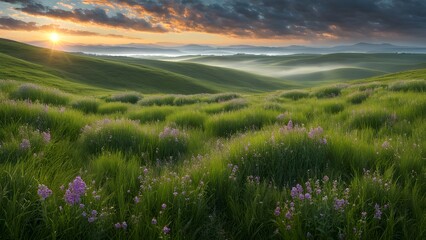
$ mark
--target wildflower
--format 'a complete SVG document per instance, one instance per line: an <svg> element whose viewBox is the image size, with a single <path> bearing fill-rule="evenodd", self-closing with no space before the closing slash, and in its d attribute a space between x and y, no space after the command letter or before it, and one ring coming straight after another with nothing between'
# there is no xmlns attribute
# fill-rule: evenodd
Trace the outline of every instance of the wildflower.
<svg viewBox="0 0 426 240"><path fill-rule="evenodd" d="M58 188L60 188L60 190L64 191L65 189L64 185L62 185Z"/></svg>
<svg viewBox="0 0 426 240"><path fill-rule="evenodd" d="M84 210L82 213L83 218L84 217L88 216L87 215L87 214Z"/></svg>
<svg viewBox="0 0 426 240"><path fill-rule="evenodd" d="M163 233L165 234L169 234L169 233L171 229L169 227L165 226L163 228Z"/></svg>
<svg viewBox="0 0 426 240"><path fill-rule="evenodd" d="M82 210L85 206L84 204L83 204L81 204L79 205Z"/></svg>
<svg viewBox="0 0 426 240"><path fill-rule="evenodd" d="M292 193L290 193L292 198L296 198L298 196L298 192L297 188L293 187L292 186L291 192Z"/></svg>
<svg viewBox="0 0 426 240"><path fill-rule="evenodd" d="M291 219L293 215L291 211L287 211L285 215L286 218L290 220Z"/></svg>
<svg viewBox="0 0 426 240"><path fill-rule="evenodd" d="M382 145L380 146L384 149L389 149L391 146L389 142L388 141L384 141Z"/></svg>
<svg viewBox="0 0 426 240"><path fill-rule="evenodd" d="M321 135L323 132L322 126L321 128L319 125L319 127L311 129L309 133L308 132L308 137L312 139L316 137Z"/></svg>
<svg viewBox="0 0 426 240"><path fill-rule="evenodd" d="M115 225L114 223L114 227L117 229L120 229L122 227L120 223L116 223Z"/></svg>
<svg viewBox="0 0 426 240"><path fill-rule="evenodd" d="M127 224L124 220L124 222L122 222L121 226L123 229L127 229Z"/></svg>
<svg viewBox="0 0 426 240"><path fill-rule="evenodd" d="M151 224L156 225L157 223L157 219L156 218L152 218L151 223Z"/></svg>
<svg viewBox="0 0 426 240"><path fill-rule="evenodd" d="M291 225L286 225L286 230L289 230L287 231L291 230Z"/></svg>
<svg viewBox="0 0 426 240"><path fill-rule="evenodd" d="M311 195L308 193L307 192L304 196L304 198L310 200L311 199Z"/></svg>
<svg viewBox="0 0 426 240"><path fill-rule="evenodd" d="M375 206L375 211L374 218L377 219L381 219L382 212L380 208L380 205L376 203Z"/></svg>
<svg viewBox="0 0 426 240"><path fill-rule="evenodd" d="M47 143L49 143L51 140L51 136L50 132L42 132L41 135L42 133L43 140Z"/></svg>
<svg viewBox="0 0 426 240"><path fill-rule="evenodd" d="M323 178L324 183L325 182L328 182L329 180L329 178L326 174Z"/></svg>
<svg viewBox="0 0 426 240"><path fill-rule="evenodd" d="M27 139L23 139L21 143L20 142L20 147L22 150L26 150L30 148L31 146L30 141Z"/></svg>
<svg viewBox="0 0 426 240"><path fill-rule="evenodd" d="M50 196L51 196L52 192L48 187L42 184L41 183L38 187L38 189L37 194L42 198L40 199L44 200Z"/></svg>
<svg viewBox="0 0 426 240"><path fill-rule="evenodd" d="M65 193L65 194L64 198L67 203L67 204L72 205L79 203L81 200L81 195L85 194L86 190L86 185L84 181L82 180L80 176L78 176L72 181L74 182L69 183L69 186Z"/></svg>
<svg viewBox="0 0 426 240"><path fill-rule="evenodd" d="M279 216L281 212L281 208L280 207L276 207L274 211L274 215L277 216Z"/></svg>
<svg viewBox="0 0 426 240"><path fill-rule="evenodd" d="M63 207L61 206L59 206L59 211L63 211Z"/></svg>
<svg viewBox="0 0 426 240"><path fill-rule="evenodd" d="M294 126L292 120L289 120L288 125L287 123L287 128L288 130L292 130Z"/></svg>
<svg viewBox="0 0 426 240"><path fill-rule="evenodd" d="M135 204L139 203L140 201L139 197L137 196L133 198L135 199L134 200Z"/></svg>
<svg viewBox="0 0 426 240"><path fill-rule="evenodd" d="M91 215L94 217L96 217L98 213L96 210L92 210Z"/></svg>
<svg viewBox="0 0 426 240"><path fill-rule="evenodd" d="M88 220L89 223L93 223L96 219L95 217L89 217Z"/></svg>
<svg viewBox="0 0 426 240"><path fill-rule="evenodd" d="M145 175L148 174L148 169L146 167L143 171Z"/></svg>
<svg viewBox="0 0 426 240"><path fill-rule="evenodd" d="M176 197L178 194L179 193L175 191L174 193L173 191L173 195Z"/></svg>
<svg viewBox="0 0 426 240"><path fill-rule="evenodd" d="M339 210L343 211L343 210L347 204L348 202L344 199L337 199L336 197L334 205L335 209L335 210Z"/></svg>
<svg viewBox="0 0 426 240"><path fill-rule="evenodd" d="M167 206L164 202L161 206L161 207L163 210L166 209Z"/></svg>

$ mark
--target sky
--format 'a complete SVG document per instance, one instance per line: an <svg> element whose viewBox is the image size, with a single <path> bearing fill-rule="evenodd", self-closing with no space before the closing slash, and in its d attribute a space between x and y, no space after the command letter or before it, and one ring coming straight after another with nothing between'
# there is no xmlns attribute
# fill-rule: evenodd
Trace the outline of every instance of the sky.
<svg viewBox="0 0 426 240"><path fill-rule="evenodd" d="M46 41L54 31L59 34L61 42L75 44L117 44L134 43L230 45L245 44L269 46L304 45L320 45L324 46L358 42L391 43L410 45L425 45L426 33L426 0L215 0L61 0L57 1L47 0L0 0L0 37L27 42Z"/></svg>

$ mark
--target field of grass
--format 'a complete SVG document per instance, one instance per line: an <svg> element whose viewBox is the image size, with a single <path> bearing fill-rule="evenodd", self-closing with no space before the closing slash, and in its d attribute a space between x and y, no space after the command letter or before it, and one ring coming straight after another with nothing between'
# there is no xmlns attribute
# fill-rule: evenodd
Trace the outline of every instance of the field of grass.
<svg viewBox="0 0 426 240"><path fill-rule="evenodd" d="M198 64L178 63L170 63L174 66L158 60L151 64L135 62L130 58L112 58L89 56L80 54L60 52L28 45L0 38L0 79L8 79L43 84L65 90L69 92L79 93L83 92L91 94L108 93L116 91L136 91L144 93L177 93L181 94L214 93L227 91L240 92L260 92L271 91L275 89L283 89L294 88L296 84L290 84L279 79L252 74L246 72L217 67L212 67Z"/></svg>
<svg viewBox="0 0 426 240"><path fill-rule="evenodd" d="M235 82L229 85L223 77L218 84L238 93L212 93L222 90L208 80L217 69L208 67L204 77L194 72L199 65L167 63L171 72L162 74L157 62L124 59L92 58L74 54L52 53L53 59L31 57L27 51L37 51L44 56L45 50L22 45L26 51L13 50L16 43L1 41L0 77L14 80L0 80L0 239L346 239L426 239L426 73L425 69L309 89L288 90L251 94L239 90L254 86L255 82ZM94 76L84 76L90 67L102 62L112 68L94 69ZM234 77L242 76L240 72L227 72ZM121 75L125 80L115 80L111 76ZM279 83L268 80L272 89ZM141 70L146 78L139 81ZM194 95L177 95L190 92ZM183 71L193 72L184 76Z"/></svg>

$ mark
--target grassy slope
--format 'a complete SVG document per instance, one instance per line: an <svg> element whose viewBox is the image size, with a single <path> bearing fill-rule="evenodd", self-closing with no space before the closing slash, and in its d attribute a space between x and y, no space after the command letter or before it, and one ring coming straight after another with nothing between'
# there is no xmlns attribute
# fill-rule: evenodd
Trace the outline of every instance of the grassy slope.
<svg viewBox="0 0 426 240"><path fill-rule="evenodd" d="M269 56L240 55L228 56L205 56L182 59L187 62L194 62L219 66L225 65L232 66L252 66L254 70L265 68L274 75L273 67L279 70L291 70L297 68L307 67L330 66L340 66L339 68L326 71L320 70L309 73L303 73L292 75L284 75L280 78L291 82L293 81L303 85L309 86L331 82L351 80L358 79L409 70L423 68L426 66L426 54L365 54L343 53L338 54L316 55L311 55Z"/></svg>
<svg viewBox="0 0 426 240"><path fill-rule="evenodd" d="M117 58L105 59L61 52L31 46L7 40L0 40L0 59L5 70L0 71L0 78L32 80L34 76L47 79L47 84L66 89L75 89L75 91L95 90L134 90L146 93L207 93L225 91L235 91L244 92L267 91L289 87L275 79L258 76L242 72L220 68L197 66L192 67L189 72L176 70L176 72L156 67L149 66L142 64L130 64ZM216 77L220 77L222 81L217 81ZM22 68L28 69L22 72ZM71 87L70 82L75 83Z"/></svg>
<svg viewBox="0 0 426 240"><path fill-rule="evenodd" d="M426 98L424 92L396 92L384 86L362 92L358 84L379 81L385 86L392 86L394 82L425 78L426 68L348 83L339 96L331 99L313 97L319 89L311 89L311 95L296 101L280 97L280 92L246 95L240 100L247 101L247 108L235 109L225 113L213 114L205 110L211 107L224 107L218 103L196 103L178 107L153 107L125 104L127 113L106 113L100 110L91 114L84 114L67 103L65 112L52 105L47 108L40 104L6 100L14 96L6 81L0 91L0 130L0 209L0 239L70 239L74 238L103 239L305 239L308 231L312 239L337 239L342 236L352 239L425 239L426 210L425 145L425 114ZM66 204L60 186L67 186L79 174L91 189L82 198L83 206ZM290 198L290 189L298 183L307 191L308 178L315 191L311 201ZM157 113L162 108L165 116L148 122L134 123L124 120L109 122L101 119L127 118L137 119ZM186 132L170 139L162 139L158 136L166 126L175 126ZM46 184L54 193L42 202L37 194L37 184ZM285 130L284 125L291 119L295 124L304 124L307 130ZM311 138L307 136L309 129L322 126L325 132ZM350 101L355 94L368 94L363 102L355 104ZM97 210L100 217L91 223L82 213L92 214L92 210ZM287 217L287 202L295 202L294 217ZM338 199L348 200L341 212L335 205ZM42 131L51 131L52 141L43 141ZM129 225L127 229L116 229L114 224L125 222ZM100 99L96 99L102 109L112 104ZM23 139L31 140L31 148L22 148ZM164 225L172 229L167 235L162 232ZM220 138L226 133L234 134L232 139ZM362 229L358 236L354 237L354 229ZM376 205L383 213L378 219ZM330 176L330 181L322 180L324 175ZM327 145L321 142L323 136L328 140ZM366 175L364 168L372 172ZM155 218L157 224L150 223ZM198 127L184 128L189 125Z"/></svg>
<svg viewBox="0 0 426 240"><path fill-rule="evenodd" d="M247 90L255 91L255 89L260 90L267 90L285 87L286 88L293 88L298 85L293 83L291 84L275 78L253 74L241 71L233 70L235 69L221 68L218 72L218 67L214 67L202 64L182 62L174 62L153 60L122 57L103 57L107 59L117 60L137 66L148 66L161 69L166 69L172 72L208 82L224 91L228 90L226 86L232 84L244 91Z"/></svg>

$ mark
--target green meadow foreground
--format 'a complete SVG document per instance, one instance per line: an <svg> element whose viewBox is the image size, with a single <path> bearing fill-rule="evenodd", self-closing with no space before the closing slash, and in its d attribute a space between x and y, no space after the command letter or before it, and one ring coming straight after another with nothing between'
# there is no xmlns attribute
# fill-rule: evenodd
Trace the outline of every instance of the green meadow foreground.
<svg viewBox="0 0 426 240"><path fill-rule="evenodd" d="M267 87L256 92L248 92L248 82L227 82L234 93L223 93L222 85L200 74L197 82L193 76L177 74L175 78L193 86L180 91L172 86L173 78L165 86L165 94L151 94L164 76L172 76L158 69L69 54L67 60L81 62L82 70L99 74L98 82L83 78L82 72L66 69L66 63L41 63L18 51L0 54L1 77L0 86L0 239L307 239L426 239L426 69L414 70L378 77L306 89L263 92L275 88L294 88L294 84L227 69L228 73L249 77L256 84ZM136 71L127 84L125 73L116 83L113 76L101 75L101 68L83 69L86 63L108 64L104 71ZM149 83L137 82L138 71L155 74L159 78ZM220 72L221 68L207 67L203 70ZM134 88L136 92L122 91ZM178 95L189 92L193 95Z"/></svg>

